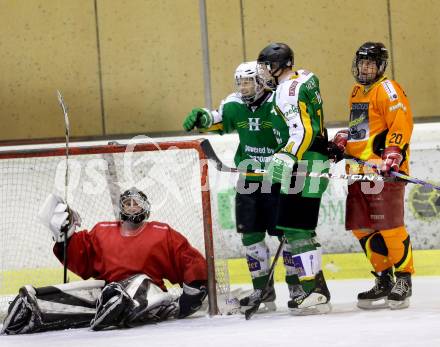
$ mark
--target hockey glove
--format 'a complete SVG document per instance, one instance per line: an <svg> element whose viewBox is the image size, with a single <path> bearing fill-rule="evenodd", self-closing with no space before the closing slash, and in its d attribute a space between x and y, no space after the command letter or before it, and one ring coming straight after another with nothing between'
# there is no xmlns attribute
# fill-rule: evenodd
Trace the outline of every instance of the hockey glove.
<svg viewBox="0 0 440 347"><path fill-rule="evenodd" d="M382 175L387 177L388 176L389 176L391 171L397 172L399 171L399 167L403 159L400 148L396 146L392 146L385 148L385 149L382 154L382 164L380 170Z"/></svg>
<svg viewBox="0 0 440 347"><path fill-rule="evenodd" d="M183 287L183 292L179 299L179 312L177 318L181 319L193 314L201 307L203 302L207 295L207 288L204 286L195 287L187 285L184 282Z"/></svg>
<svg viewBox="0 0 440 347"><path fill-rule="evenodd" d="M81 219L77 212L69 208L62 198L54 194L50 194L41 208L38 214L38 217L43 225L50 229L53 235L53 240L56 242L64 242L64 237L67 232L67 239L73 234L77 226L81 226Z"/></svg>
<svg viewBox="0 0 440 347"><path fill-rule="evenodd" d="M292 174L293 168L297 162L297 158L292 154L285 152L278 152L273 155L271 163L269 165L269 169L268 171L271 176L272 183L281 183L281 189L284 194L289 190Z"/></svg>
<svg viewBox="0 0 440 347"><path fill-rule="evenodd" d="M183 127L186 131L190 131L191 130L195 127L202 128L208 128L212 126L213 121L213 117L211 113L208 109L202 108L194 108L186 117L183 123Z"/></svg>
<svg viewBox="0 0 440 347"><path fill-rule="evenodd" d="M337 162L341 161L343 159L343 155L345 151L345 148L347 144L349 132L347 129L343 129L345 130L338 131L335 135L332 141L331 140L328 144L329 159L334 161Z"/></svg>

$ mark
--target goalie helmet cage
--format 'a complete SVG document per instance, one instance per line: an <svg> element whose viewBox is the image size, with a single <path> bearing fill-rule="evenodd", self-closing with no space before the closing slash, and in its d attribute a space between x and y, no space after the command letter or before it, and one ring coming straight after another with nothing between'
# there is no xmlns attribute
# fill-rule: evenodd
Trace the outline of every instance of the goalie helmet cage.
<svg viewBox="0 0 440 347"><path fill-rule="evenodd" d="M69 176L69 205L80 214L83 223L78 230L91 229L97 222L115 220L115 189L120 192L134 186L144 191L153 206L150 219L166 223L187 237L191 244L205 254L208 269L209 315L219 314L217 296L229 297L229 279L226 259L221 257L222 249L226 249L220 230L213 233L213 222L218 220L212 215L207 158L200 146L201 140L169 142L101 145L82 147L73 145L70 149ZM65 165L65 148L22 149L0 152L0 316L4 315L9 302L18 292L19 287L28 284L38 287L62 282L62 267L52 252L53 243L50 232L37 221L37 213L48 194L53 193L63 196Z"/></svg>

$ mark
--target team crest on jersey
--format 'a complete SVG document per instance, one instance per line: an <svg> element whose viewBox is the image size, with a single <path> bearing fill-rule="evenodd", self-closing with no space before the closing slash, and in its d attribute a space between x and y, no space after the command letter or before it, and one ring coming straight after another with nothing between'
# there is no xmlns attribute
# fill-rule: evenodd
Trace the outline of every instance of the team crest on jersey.
<svg viewBox="0 0 440 347"><path fill-rule="evenodd" d="M249 122L249 131L260 131L260 118L248 118Z"/></svg>
<svg viewBox="0 0 440 347"><path fill-rule="evenodd" d="M396 91L393 85L390 80L386 80L382 82L382 86L383 86L388 96L390 101L394 101L398 99L398 96Z"/></svg>
<svg viewBox="0 0 440 347"><path fill-rule="evenodd" d="M369 135L369 115L368 111L369 107L369 103L352 103L350 117L349 128L350 132L349 136L349 140L354 141L362 141L366 139Z"/></svg>

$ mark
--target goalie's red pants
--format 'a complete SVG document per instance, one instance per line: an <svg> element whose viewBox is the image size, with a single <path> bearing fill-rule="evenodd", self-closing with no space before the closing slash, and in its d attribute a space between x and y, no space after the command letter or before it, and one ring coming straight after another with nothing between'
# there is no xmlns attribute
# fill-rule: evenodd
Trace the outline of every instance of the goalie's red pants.
<svg viewBox="0 0 440 347"><path fill-rule="evenodd" d="M393 267L396 272L403 272L414 273L412 250L410 238L404 226L385 230L368 230L364 229L360 230L353 230L353 233L360 243L366 255L376 272L380 272Z"/></svg>

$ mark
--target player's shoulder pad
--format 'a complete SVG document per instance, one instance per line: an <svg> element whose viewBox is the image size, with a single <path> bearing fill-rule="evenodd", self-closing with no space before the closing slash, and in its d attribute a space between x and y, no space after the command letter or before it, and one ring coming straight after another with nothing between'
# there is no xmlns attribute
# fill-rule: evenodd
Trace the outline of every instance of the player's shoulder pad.
<svg viewBox="0 0 440 347"><path fill-rule="evenodd" d="M244 104L243 100L241 98L239 93L231 93L221 102L224 106L225 105L229 103L235 103Z"/></svg>
<svg viewBox="0 0 440 347"><path fill-rule="evenodd" d="M390 102L394 102L394 101L398 100L399 96L397 91L398 85L393 81L388 79L385 79L380 83L380 87L383 92L385 92L386 95Z"/></svg>

